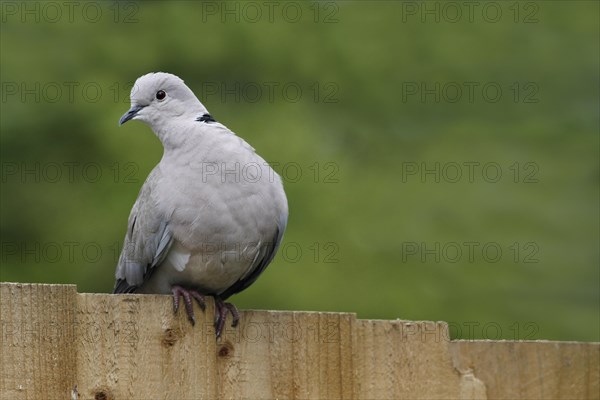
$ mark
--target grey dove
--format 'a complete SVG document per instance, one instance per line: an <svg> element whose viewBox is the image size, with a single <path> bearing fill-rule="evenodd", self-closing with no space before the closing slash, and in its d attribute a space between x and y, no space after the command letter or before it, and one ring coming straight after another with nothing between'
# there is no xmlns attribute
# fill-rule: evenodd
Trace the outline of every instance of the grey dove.
<svg viewBox="0 0 600 400"><path fill-rule="evenodd" d="M182 297L190 321L194 324L193 298L205 309L205 295L215 298L215 327L217 338L222 334L227 314L231 313L234 327L239 322L239 314L235 306L224 300L250 286L272 261L285 231L288 215L288 205L281 179L250 145L212 117L190 89L175 75L159 72L146 74L137 79L131 92L131 107L119 121L120 126L130 120L139 120L148 124L162 143L164 150L162 158L149 175L142 187L130 213L124 244L117 266L114 293L141 293L172 294L175 313Z"/></svg>

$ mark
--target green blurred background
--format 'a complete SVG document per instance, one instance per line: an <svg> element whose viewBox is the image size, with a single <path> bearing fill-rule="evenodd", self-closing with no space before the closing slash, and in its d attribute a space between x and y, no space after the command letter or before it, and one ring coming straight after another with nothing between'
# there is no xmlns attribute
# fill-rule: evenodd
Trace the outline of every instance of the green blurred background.
<svg viewBox="0 0 600 400"><path fill-rule="evenodd" d="M135 78L150 71L167 71L181 76L216 118L253 145L283 175L291 212L282 248L271 266L252 287L232 299L241 308L356 312L360 318L374 318L449 321L453 338L599 340L599 3L590 1L470 2L177 2L111 3L3 2L1 31L1 281L74 283L80 292L111 292L114 270L131 206L147 174L162 156L161 145L147 126L135 122L119 128L116 121L128 108L128 91Z"/></svg>

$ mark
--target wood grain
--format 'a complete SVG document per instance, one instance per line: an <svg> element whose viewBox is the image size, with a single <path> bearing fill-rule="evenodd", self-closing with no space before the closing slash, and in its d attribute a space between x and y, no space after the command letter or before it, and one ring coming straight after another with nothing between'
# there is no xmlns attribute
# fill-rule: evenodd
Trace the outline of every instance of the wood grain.
<svg viewBox="0 0 600 400"><path fill-rule="evenodd" d="M471 372L485 383L489 398L500 399L526 398L531 399L600 399L600 345L596 343L588 343L541 341L453 341L451 345L451 351L457 369Z"/></svg>
<svg viewBox="0 0 600 400"><path fill-rule="evenodd" d="M76 384L79 399L235 399L239 398L364 399L414 398L419 399L596 399L600 397L600 343L484 341L450 341L445 322L386 320L360 320L350 313L243 311L238 328L227 327L222 338L216 341L213 325L214 305L209 299L205 313L195 304L196 324L192 327L182 309L174 315L171 296L136 295L77 294L75 286L1 283L1 350L0 399L70 399Z"/></svg>
<svg viewBox="0 0 600 400"><path fill-rule="evenodd" d="M0 375L0 399L13 400L26 399L67 398L76 381L76 357L78 349L75 343L76 332L76 311L77 294L75 285L8 284L2 283L0 287L0 316L2 328L2 334L0 338L0 363L2 371Z"/></svg>

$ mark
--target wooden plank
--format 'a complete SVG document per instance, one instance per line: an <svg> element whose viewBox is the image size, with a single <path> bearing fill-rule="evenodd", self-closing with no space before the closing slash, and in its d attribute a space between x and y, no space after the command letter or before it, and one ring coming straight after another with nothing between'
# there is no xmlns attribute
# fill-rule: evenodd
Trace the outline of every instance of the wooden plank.
<svg viewBox="0 0 600 400"><path fill-rule="evenodd" d="M470 371L485 384L489 399L517 399L521 398L550 399L598 399L600 395L600 344L594 343L556 342L548 341L455 341L450 344L456 368L464 372Z"/></svg>
<svg viewBox="0 0 600 400"><path fill-rule="evenodd" d="M0 309L2 332L0 339L0 363L2 370L0 377L0 399L9 400L55 398L65 399L70 397L71 390L76 382L75 358L78 350L75 345L76 289L75 285L53 285L2 283L0 287Z"/></svg>
<svg viewBox="0 0 600 400"><path fill-rule="evenodd" d="M600 398L600 343L472 341L449 341L447 324L442 322L411 321L357 320L354 314L306 312L242 311L240 326L231 329L229 317L222 339L216 340L213 326L214 304L209 299L205 313L195 304L197 323L192 327L183 310L174 316L171 296L138 295L77 294L74 286L0 283L1 348L0 399L71 398L71 391L77 384L79 399L185 399L220 398L385 399L394 398L503 399L536 398L543 399Z"/></svg>
<svg viewBox="0 0 600 400"><path fill-rule="evenodd" d="M80 294L78 300L78 351L77 361L79 393L85 398L128 399L146 399L159 397L165 399L217 398L217 378L215 366L216 342L212 323L214 306L210 299L205 315L195 304L196 326L191 325L182 307L177 315L173 314L172 297L155 295L122 295Z"/></svg>
<svg viewBox="0 0 600 400"><path fill-rule="evenodd" d="M445 323L425 322L366 320L358 320L354 346L356 374L355 392L357 398L375 398L379 399L402 398L421 398L425 399L448 398L459 398L461 375L454 369L448 349L448 328Z"/></svg>
<svg viewBox="0 0 600 400"><path fill-rule="evenodd" d="M352 362L352 335L355 318L354 314L289 312L246 311L241 314L241 322L238 328L228 329L219 345L218 369L220 376L220 397L226 399L241 398L309 398L348 399L352 398L353 367Z"/></svg>

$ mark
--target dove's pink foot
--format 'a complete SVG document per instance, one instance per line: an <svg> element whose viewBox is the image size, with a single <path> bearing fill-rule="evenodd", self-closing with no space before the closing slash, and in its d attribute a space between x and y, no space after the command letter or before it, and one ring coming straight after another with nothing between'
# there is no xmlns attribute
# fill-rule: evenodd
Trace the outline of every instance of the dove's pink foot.
<svg viewBox="0 0 600 400"><path fill-rule="evenodd" d="M196 299L201 309L204 311L206 306L205 303L205 297L197 291L195 290L186 289L178 285L173 285L172 287L174 312L177 313L179 306L180 296L182 296L184 300L184 305L189 319L193 326L195 323L195 319L194 315L192 302L192 298Z"/></svg>
<svg viewBox="0 0 600 400"><path fill-rule="evenodd" d="M233 304L225 302L218 296L214 296L215 304L215 325L216 337L219 338L220 337L224 327L226 319L228 313L231 313L233 319L231 327L237 326L239 319L239 314L237 308Z"/></svg>

